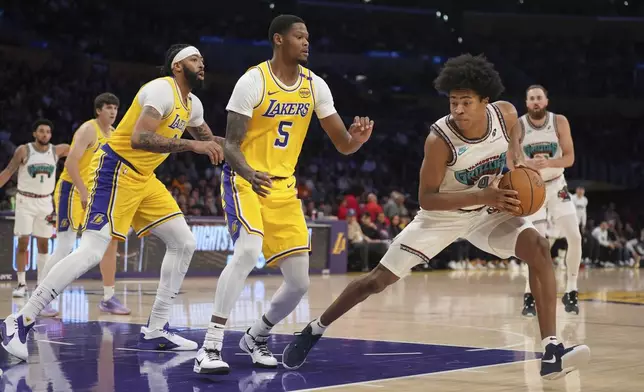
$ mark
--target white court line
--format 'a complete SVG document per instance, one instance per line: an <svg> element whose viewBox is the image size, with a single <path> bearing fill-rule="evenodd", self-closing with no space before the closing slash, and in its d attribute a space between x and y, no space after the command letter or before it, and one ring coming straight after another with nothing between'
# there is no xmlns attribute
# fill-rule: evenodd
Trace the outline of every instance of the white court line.
<svg viewBox="0 0 644 392"><path fill-rule="evenodd" d="M246 356L250 354L245 353L235 353L235 355L242 356ZM284 354L276 354L274 353L271 355L276 356L281 356Z"/></svg>
<svg viewBox="0 0 644 392"><path fill-rule="evenodd" d="M424 354L421 352L391 352L389 353L366 353L362 355L367 356L390 356L409 355L417 355Z"/></svg>
<svg viewBox="0 0 644 392"><path fill-rule="evenodd" d="M483 348L471 349L465 351L470 352L484 351L493 350L506 349L521 346L525 346L525 343L515 343L517 344L513 344L499 347L491 348Z"/></svg>
<svg viewBox="0 0 644 392"><path fill-rule="evenodd" d="M115 348L115 350L129 351L144 352L149 352L168 353L175 353L179 354L183 351L163 350L150 350L144 349L124 348ZM195 357L196 355L196 350L195 352Z"/></svg>
<svg viewBox="0 0 644 392"><path fill-rule="evenodd" d="M52 341L48 340L38 339L37 342L42 342L54 344L65 345L70 346L74 346L74 344L70 343L63 342L59 341Z"/></svg>
<svg viewBox="0 0 644 392"><path fill-rule="evenodd" d="M413 375L404 376L389 378L385 378L378 380L374 380L362 382L341 384L331 386L314 388L297 390L299 392L303 392L324 390L350 386L364 386L367 384L378 382L385 382L393 380L400 380L418 377L447 374L461 371L467 371L471 372L483 369L527 362L540 360L538 359L532 359L530 360L518 361L506 363L487 365L469 368L448 370L430 373L424 373Z"/></svg>

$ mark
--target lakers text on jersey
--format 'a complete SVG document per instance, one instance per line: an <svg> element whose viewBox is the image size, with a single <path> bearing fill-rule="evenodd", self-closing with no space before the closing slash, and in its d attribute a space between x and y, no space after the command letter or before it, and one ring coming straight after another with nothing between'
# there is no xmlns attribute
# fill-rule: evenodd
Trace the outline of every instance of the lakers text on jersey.
<svg viewBox="0 0 644 392"><path fill-rule="evenodd" d="M135 124L143 109L139 101L140 89L126 114L106 144L102 146L92 158L90 169L93 174L91 183L88 210L84 226L84 230L100 230L109 223L112 236L119 239L125 239L131 225L139 237L145 235L153 228L171 219L182 215L181 211L173 197L156 177L154 171L166 158L169 154L156 153L133 149L131 145L131 138ZM161 78L172 86L174 101L171 112L165 115L155 133L168 138L180 138L190 119L192 106L190 98L184 102L172 77Z"/></svg>
<svg viewBox="0 0 644 392"><path fill-rule="evenodd" d="M267 197L259 197L252 189L250 183L239 176L225 163L222 175L222 198L227 224L234 242L239 236L239 230L243 229L252 234L263 235L263 252L268 264L273 265L282 258L292 254L310 251L310 239L300 201L297 196L294 172L311 119L315 105L311 73L305 67L300 67L300 78L294 87L287 88L280 83L272 72L268 61L257 66L262 74L264 83L262 100L255 106L241 150L250 166L255 170L265 172L272 176L273 187Z"/></svg>
<svg viewBox="0 0 644 392"><path fill-rule="evenodd" d="M85 217L85 211L82 206L79 193L76 190L66 167L61 174L55 190L54 197L55 206L57 217L57 232L64 232L70 229L76 231L80 229ZM94 144L86 149L80 159L78 164L82 181L89 187L91 176L90 166L93 154L105 143L107 139L101 130L99 125L96 120L90 120L88 121L94 129L96 133L96 140ZM76 136L72 141L71 148L76 142Z"/></svg>

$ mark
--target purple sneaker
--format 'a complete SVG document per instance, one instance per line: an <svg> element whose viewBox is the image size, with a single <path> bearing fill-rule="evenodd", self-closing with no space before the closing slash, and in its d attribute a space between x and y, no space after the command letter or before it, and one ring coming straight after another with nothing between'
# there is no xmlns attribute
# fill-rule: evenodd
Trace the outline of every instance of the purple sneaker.
<svg viewBox="0 0 644 392"><path fill-rule="evenodd" d="M40 312L40 316L43 317L55 317L60 313L52 307L51 304L49 304Z"/></svg>
<svg viewBox="0 0 644 392"><path fill-rule="evenodd" d="M104 312L110 313L116 315L129 315L131 312L131 310L123 305L123 304L114 296L107 301L102 300L99 304L99 309Z"/></svg>

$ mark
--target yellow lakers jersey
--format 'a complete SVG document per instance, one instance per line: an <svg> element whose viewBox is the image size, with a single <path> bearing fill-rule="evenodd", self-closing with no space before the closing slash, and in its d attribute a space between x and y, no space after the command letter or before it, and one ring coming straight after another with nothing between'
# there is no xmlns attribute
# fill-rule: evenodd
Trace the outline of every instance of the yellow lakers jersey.
<svg viewBox="0 0 644 392"><path fill-rule="evenodd" d="M169 153L157 153L131 148L131 137L134 131L135 125L143 109L139 102L140 89L127 112L110 138L108 144L112 149L116 153L122 158L138 172L143 175L151 175L154 171L167 157ZM165 77L160 78L168 82L172 86L174 97L174 101L173 110L163 118L161 123L155 133L167 138L181 138L182 135L190 119L192 107L191 97L188 97L187 103L183 101L178 87L173 77Z"/></svg>
<svg viewBox="0 0 644 392"><path fill-rule="evenodd" d="M311 71L300 66L300 77L295 87L288 89L280 82L272 72L269 60L256 66L261 71L264 82L262 98L259 104L254 108L251 120L249 122L245 139L242 144L241 150L249 165L255 170L265 172L277 177L288 177L293 175L310 123L315 103L313 95Z"/></svg>
<svg viewBox="0 0 644 392"><path fill-rule="evenodd" d="M88 183L91 172L89 167L93 155L96 150L108 140L104 135L96 119L92 119L87 121L84 125L90 123L96 131L96 141L84 151L79 161L79 166L81 178L84 183ZM72 182L72 179L68 172L66 166L61 174L60 179L68 182ZM76 137L75 135L70 146L73 146L76 141Z"/></svg>

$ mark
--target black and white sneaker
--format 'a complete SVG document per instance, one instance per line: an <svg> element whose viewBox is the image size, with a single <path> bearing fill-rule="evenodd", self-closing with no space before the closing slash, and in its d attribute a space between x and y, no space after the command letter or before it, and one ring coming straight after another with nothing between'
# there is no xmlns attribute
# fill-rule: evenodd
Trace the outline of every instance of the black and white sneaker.
<svg viewBox="0 0 644 392"><path fill-rule="evenodd" d="M542 378L548 380L555 380L563 377L569 373L576 370L585 365L590 361L590 350L588 346L584 345L578 345L566 348L561 343L557 345L553 344L548 344L541 360L541 369L540 373Z"/></svg>
<svg viewBox="0 0 644 392"><path fill-rule="evenodd" d="M269 336L260 336L254 337L249 333L250 329L248 329L239 342L239 347L251 356L254 365L263 368L277 368L278 362L269 349L267 345Z"/></svg>
<svg viewBox="0 0 644 392"><path fill-rule="evenodd" d="M282 361L285 368L292 370L301 367L304 363L309 352L323 335L313 335L311 325L309 324L299 333L295 333L295 339L287 345L283 353Z"/></svg>
<svg viewBox="0 0 644 392"><path fill-rule="evenodd" d="M525 293L524 296L524 307L523 305L522 315L526 317L535 317L537 313L536 310L536 305L535 300L532 294L530 293Z"/></svg>
<svg viewBox="0 0 644 392"><path fill-rule="evenodd" d="M566 292L562 298L562 302L565 306L565 311L568 313L573 313L577 315L579 314L578 297L578 291L574 290L567 293Z"/></svg>
<svg viewBox="0 0 644 392"><path fill-rule="evenodd" d="M215 349L207 349L203 346L198 352L194 363L193 372L200 374L208 374L225 375L230 373L229 365L223 361L220 351Z"/></svg>

